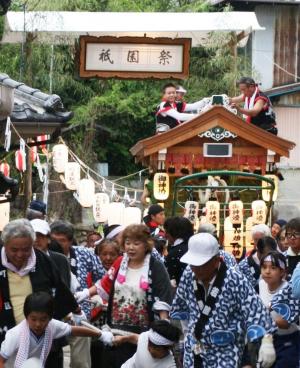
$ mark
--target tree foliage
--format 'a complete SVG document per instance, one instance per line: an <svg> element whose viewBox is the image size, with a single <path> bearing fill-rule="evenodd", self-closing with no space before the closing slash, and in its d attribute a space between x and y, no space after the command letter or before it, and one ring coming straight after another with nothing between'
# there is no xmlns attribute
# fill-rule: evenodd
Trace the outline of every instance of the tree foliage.
<svg viewBox="0 0 300 368"><path fill-rule="evenodd" d="M137 141L154 133L155 120L154 111L160 99L161 88L167 81L146 80L142 81L100 80L95 79L85 80L79 79L76 62L76 46L60 45L55 45L53 57L53 72L52 77L53 93L60 95L66 108L74 110L75 116L71 123L73 128L66 133L64 137L68 143L82 159L91 163L98 161L105 161L109 163L111 175L124 175L136 170L136 166L129 152L129 148L134 145ZM219 41L215 39L210 47L201 47L193 48L191 52L190 76L185 82L175 81L183 84L188 90L187 99L191 101L218 93L228 93L236 77L245 71L245 63L237 62L237 70L233 69L234 60L229 48L219 45ZM102 11L210 11L205 0L75 0L26 0L26 11L35 10ZM13 79L28 81L28 74L32 78L31 82L33 87L49 92L50 80L51 46L37 43L33 40L30 44L25 46L31 48L31 63L21 54L21 45L0 45L0 71L8 73ZM22 1L12 1L12 8L21 10Z"/></svg>

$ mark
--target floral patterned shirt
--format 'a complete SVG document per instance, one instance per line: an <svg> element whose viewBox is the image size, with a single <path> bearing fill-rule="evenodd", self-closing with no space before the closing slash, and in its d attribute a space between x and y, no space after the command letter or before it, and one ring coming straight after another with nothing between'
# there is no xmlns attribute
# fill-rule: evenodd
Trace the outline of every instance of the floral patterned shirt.
<svg viewBox="0 0 300 368"><path fill-rule="evenodd" d="M137 326L143 329L147 328L149 323L148 318L146 292L140 288L139 284L142 273L142 268L136 269L128 268L126 275L126 281L121 285L116 279L115 284L115 288L112 309L112 324L120 326L120 325Z"/></svg>

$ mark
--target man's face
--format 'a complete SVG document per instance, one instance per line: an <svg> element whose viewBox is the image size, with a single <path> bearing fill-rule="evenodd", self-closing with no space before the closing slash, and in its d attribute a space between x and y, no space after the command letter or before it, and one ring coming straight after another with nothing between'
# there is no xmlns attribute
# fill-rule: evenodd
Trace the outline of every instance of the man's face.
<svg viewBox="0 0 300 368"><path fill-rule="evenodd" d="M255 91L256 88L255 85L249 85L249 86L246 84L241 83L243 84L239 84L239 88L241 93L246 97L251 97Z"/></svg>
<svg viewBox="0 0 300 368"><path fill-rule="evenodd" d="M50 235L53 240L57 241L62 248L65 255L67 255L69 254L70 248L72 245L72 240L69 240L67 236L65 234L59 233L51 233Z"/></svg>
<svg viewBox="0 0 300 368"><path fill-rule="evenodd" d="M101 239L101 236L98 234L92 234L88 237L87 242L87 247L90 248L95 248L95 242Z"/></svg>
<svg viewBox="0 0 300 368"><path fill-rule="evenodd" d="M151 220L155 222L159 225L163 225L165 221L165 214L163 210L162 212L160 212L155 215L151 215Z"/></svg>
<svg viewBox="0 0 300 368"><path fill-rule="evenodd" d="M47 251L48 249L48 240L49 242L48 236L37 232L36 235L36 239L34 243L34 247L42 251Z"/></svg>
<svg viewBox="0 0 300 368"><path fill-rule="evenodd" d="M33 242L31 238L25 237L22 237L18 238L13 238L6 242L4 246L5 248L5 252L9 262L13 264L17 269L20 269L27 265L27 263L32 251Z"/></svg>
<svg viewBox="0 0 300 368"><path fill-rule="evenodd" d="M173 102L175 101L176 95L176 88L174 87L167 87L165 90L163 98L167 101L172 103Z"/></svg>
<svg viewBox="0 0 300 368"><path fill-rule="evenodd" d="M184 97L184 93L180 92L176 92L176 100L178 101L182 101Z"/></svg>
<svg viewBox="0 0 300 368"><path fill-rule="evenodd" d="M286 238L289 245L293 251L297 254L299 254L300 252L300 232L295 229L290 229L289 227L286 232Z"/></svg>
<svg viewBox="0 0 300 368"><path fill-rule="evenodd" d="M220 258L221 257L218 256L214 257L209 261L203 265L199 266L191 266L191 268L195 276L198 281L202 281L204 283L211 281L215 274L218 269L220 262Z"/></svg>

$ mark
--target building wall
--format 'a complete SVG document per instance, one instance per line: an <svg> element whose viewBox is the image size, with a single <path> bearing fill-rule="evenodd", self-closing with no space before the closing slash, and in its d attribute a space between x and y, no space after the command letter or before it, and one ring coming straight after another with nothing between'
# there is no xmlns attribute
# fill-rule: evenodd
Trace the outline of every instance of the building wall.
<svg viewBox="0 0 300 368"><path fill-rule="evenodd" d="M296 143L296 147L290 152L290 157L288 158L282 157L280 163L280 167L289 168L300 168L300 132L299 125L300 107L281 107L275 106L274 109L276 113L277 122L278 130L278 135L283 138L287 139Z"/></svg>

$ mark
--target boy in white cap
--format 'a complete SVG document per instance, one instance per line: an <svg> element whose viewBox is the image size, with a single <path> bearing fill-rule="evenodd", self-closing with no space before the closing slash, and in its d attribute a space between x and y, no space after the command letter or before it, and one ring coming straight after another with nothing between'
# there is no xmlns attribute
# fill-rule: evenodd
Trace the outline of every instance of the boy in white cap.
<svg viewBox="0 0 300 368"><path fill-rule="evenodd" d="M273 346L271 333L276 329L269 312L245 277L235 269L227 267L220 257L218 241L210 234L204 232L190 237L188 245L188 252L181 258L182 262L189 264L183 274L173 302L171 318L188 320L188 329L185 337L184 356L184 367L207 368L217 368L221 367L236 368L240 365L246 338L250 341L262 340L258 360L263 368L271 367L275 360L275 351Z"/></svg>

